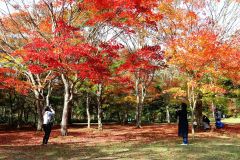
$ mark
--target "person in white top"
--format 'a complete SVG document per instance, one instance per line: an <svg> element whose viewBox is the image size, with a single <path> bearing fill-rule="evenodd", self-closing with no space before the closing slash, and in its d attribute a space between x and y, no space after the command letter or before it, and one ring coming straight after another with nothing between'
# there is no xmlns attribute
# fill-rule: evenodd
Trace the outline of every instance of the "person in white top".
<svg viewBox="0 0 240 160"><path fill-rule="evenodd" d="M43 139L43 143L42 143L43 145L48 143L48 141L51 131L53 123L53 119L55 114L55 112L52 108L51 106L46 106L43 113L43 129L45 133Z"/></svg>

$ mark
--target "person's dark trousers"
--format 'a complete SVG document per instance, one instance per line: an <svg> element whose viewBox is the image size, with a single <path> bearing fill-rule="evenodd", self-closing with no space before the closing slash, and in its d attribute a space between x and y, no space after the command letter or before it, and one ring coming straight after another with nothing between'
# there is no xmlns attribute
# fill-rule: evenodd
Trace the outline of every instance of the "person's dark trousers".
<svg viewBox="0 0 240 160"><path fill-rule="evenodd" d="M45 133L43 139L43 144L47 144L48 142L49 137L51 132L52 126L51 122L50 124L45 124L43 125L43 129Z"/></svg>
<svg viewBox="0 0 240 160"><path fill-rule="evenodd" d="M185 135L183 137L183 144L188 144L188 137L189 136Z"/></svg>

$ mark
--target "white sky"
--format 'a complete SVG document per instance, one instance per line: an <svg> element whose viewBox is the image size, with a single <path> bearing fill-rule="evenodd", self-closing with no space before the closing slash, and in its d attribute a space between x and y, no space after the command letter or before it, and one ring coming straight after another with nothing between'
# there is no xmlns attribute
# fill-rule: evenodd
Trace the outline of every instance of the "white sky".
<svg viewBox="0 0 240 160"><path fill-rule="evenodd" d="M14 7L12 6L19 7L25 8L23 7L25 3L26 6L31 6L33 4L38 2L40 0L1 0L0 3L0 15L1 17L7 14L8 14L8 8L11 13L15 11L17 11L13 8ZM8 2L9 2L14 6L9 5L7 6L5 2L5 1Z"/></svg>
<svg viewBox="0 0 240 160"><path fill-rule="evenodd" d="M206 13L209 15L211 15L209 11L209 8L211 8L215 11L214 12L213 18L218 20L219 25L223 27L225 29L230 33L232 33L236 30L239 30L240 28L240 2L236 3L234 3L234 0L220 0L220 2L216 3L210 0L205 0L205 1L210 3L210 7L207 7L206 9ZM41 0L0 0L0 17L2 17L8 13L6 5L4 2L5 1L9 2L9 1L16 6L19 5L19 6L23 6L23 2L27 5L31 6L34 3L36 3L40 1ZM14 12L14 8L9 5L8 5L10 12ZM230 3L229 7L224 7L224 6L229 3ZM48 1L53 1L51 0L45 0ZM231 28L228 26L232 26Z"/></svg>

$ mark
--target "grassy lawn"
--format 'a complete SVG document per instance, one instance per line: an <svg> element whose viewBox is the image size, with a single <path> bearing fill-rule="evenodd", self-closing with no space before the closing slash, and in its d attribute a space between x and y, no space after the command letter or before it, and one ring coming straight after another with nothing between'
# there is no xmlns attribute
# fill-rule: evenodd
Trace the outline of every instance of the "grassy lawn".
<svg viewBox="0 0 240 160"><path fill-rule="evenodd" d="M42 141L43 132L38 132L26 129L22 130L0 131L0 159L15 160L37 160L56 159L63 160L67 159L78 160L113 160L117 159L124 160L240 160L240 124L226 124L223 129L214 129L214 126L210 132L197 132L195 140L191 140L191 134L189 135L190 139L190 145L186 146L180 145L182 140L177 137L177 124L159 124L147 125L140 129L136 129L135 126L129 125L124 126L115 124L113 125L105 125L103 131L98 131L94 125L90 130L80 125L71 126L69 129L69 135L65 137L59 135L60 131L60 127L55 127L51 133L50 142L47 146L40 145Z"/></svg>
<svg viewBox="0 0 240 160"><path fill-rule="evenodd" d="M191 144L187 146L183 146L179 145L182 141L180 139L176 140L163 140L152 142L137 143L129 142L125 142L105 144L97 144L93 146L84 146L78 143L62 144L43 146L7 146L0 148L0 159L25 159L23 160L32 159L79 159L83 160L102 159L106 160L121 159L126 160L130 159L145 160L158 160L156 159L171 160L175 159L178 160L182 160L187 159L196 160L200 159L205 160L211 160L215 159L220 160L236 160L240 159L240 140L236 138L198 138L193 141L189 140Z"/></svg>
<svg viewBox="0 0 240 160"><path fill-rule="evenodd" d="M233 117L229 118L222 119L222 122L227 123L235 124L240 123L240 118L231 118Z"/></svg>

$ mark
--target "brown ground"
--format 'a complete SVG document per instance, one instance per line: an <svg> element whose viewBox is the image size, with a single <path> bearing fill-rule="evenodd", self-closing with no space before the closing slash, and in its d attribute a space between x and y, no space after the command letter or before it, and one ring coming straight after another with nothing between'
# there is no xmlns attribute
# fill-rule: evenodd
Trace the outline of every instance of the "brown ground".
<svg viewBox="0 0 240 160"><path fill-rule="evenodd" d="M177 124L161 124L147 125L140 129L136 129L135 126L129 125L123 126L121 125L111 124L105 125L103 131L98 131L94 125L91 129L87 129L86 126L80 125L74 125L69 127L69 135L64 137L60 136L60 130L59 126L55 126L52 131L49 142L51 144L56 144L79 143L85 145L92 145L104 143L109 142L125 142L129 141L138 142L147 142L164 139L166 140L171 139L177 139ZM38 145L42 143L43 132L37 132L30 128L26 128L19 130L13 130L0 128L0 146L23 146ZM208 138L213 137L219 137L223 136L228 137L240 137L240 124L235 125L225 125L225 129L213 129L207 132L197 132L196 137Z"/></svg>

